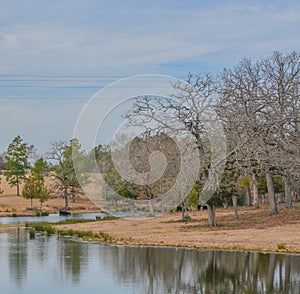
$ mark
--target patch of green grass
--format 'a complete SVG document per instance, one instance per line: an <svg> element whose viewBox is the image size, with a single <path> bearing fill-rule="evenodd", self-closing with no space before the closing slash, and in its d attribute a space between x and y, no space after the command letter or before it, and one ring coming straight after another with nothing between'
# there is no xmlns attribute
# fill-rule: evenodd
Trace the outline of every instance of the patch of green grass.
<svg viewBox="0 0 300 294"><path fill-rule="evenodd" d="M55 234L56 232L55 228L54 228L48 223L44 223L39 222L35 223L26 223L26 225L24 226L29 227L35 229L37 231L46 232L48 236L52 234Z"/></svg>
<svg viewBox="0 0 300 294"><path fill-rule="evenodd" d="M286 245L281 243L282 244L278 244L277 246L279 250L286 250Z"/></svg>
<svg viewBox="0 0 300 294"><path fill-rule="evenodd" d="M82 223L95 222L95 220L79 219L78 220L74 219L69 219L61 221L60 221L55 224L61 225L66 224L73 224Z"/></svg>
<svg viewBox="0 0 300 294"><path fill-rule="evenodd" d="M113 239L109 234L102 232L97 233L99 234L95 234L95 237L104 241L105 242L112 242L113 240Z"/></svg>
<svg viewBox="0 0 300 294"><path fill-rule="evenodd" d="M113 237L106 233L102 232L95 233L91 231L81 231L70 229L64 230L66 229L57 229L50 224L48 223L26 223L25 227L30 227L30 230L34 231L39 231L47 233L48 236L52 234L57 234L61 236L67 236L80 238L84 239L97 241L102 242L114 242L118 240L113 238Z"/></svg>
<svg viewBox="0 0 300 294"><path fill-rule="evenodd" d="M44 216L48 216L49 214L49 212L45 211L36 211L35 214L35 216L39 217Z"/></svg>
<svg viewBox="0 0 300 294"><path fill-rule="evenodd" d="M242 214L238 216L240 217L238 218L243 219L250 219L256 217L250 214Z"/></svg>
<svg viewBox="0 0 300 294"><path fill-rule="evenodd" d="M97 241L104 242L113 242L114 240L111 236L103 232L95 233L91 231L79 231L70 229L68 230L62 230L58 229L57 232L60 236L68 236L80 238L84 239Z"/></svg>

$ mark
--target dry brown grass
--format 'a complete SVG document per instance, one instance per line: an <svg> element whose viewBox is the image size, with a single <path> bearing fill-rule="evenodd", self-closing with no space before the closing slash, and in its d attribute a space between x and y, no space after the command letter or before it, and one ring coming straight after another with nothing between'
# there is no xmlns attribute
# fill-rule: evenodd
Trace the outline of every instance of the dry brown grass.
<svg viewBox="0 0 300 294"><path fill-rule="evenodd" d="M295 208L288 210L280 205L280 211L278 215L269 217L267 207L257 210L249 208L240 208L240 220L234 220L232 209L218 209L217 212L218 227L209 227L207 224L207 212L205 211L190 213L193 222L186 223L173 221L180 220L181 215L176 213L171 213L153 218L140 218L122 219L102 222L64 225L62 229L71 229L83 231L90 230L96 233L100 231L110 235L121 244L141 245L180 246L198 248L219 248L252 250L292 252L300 252L300 207L299 204ZM279 244L284 244L286 249L282 250L277 249Z"/></svg>
<svg viewBox="0 0 300 294"><path fill-rule="evenodd" d="M21 196L16 196L16 187L11 188L7 182L6 183L5 177L1 174L1 183L0 188L5 192L0 195L0 216L11 216L13 212L19 216L34 215L34 212L30 210L31 205L29 199L25 199ZM81 213L96 212L100 211L86 196L82 196L73 203L69 200L69 205L73 213ZM47 211L50 213L57 213L59 209L63 208L65 204L63 198L52 198L42 204L43 211ZM36 209L40 209L40 203L37 199L33 199L33 207ZM19 190L22 191L23 185L22 183Z"/></svg>

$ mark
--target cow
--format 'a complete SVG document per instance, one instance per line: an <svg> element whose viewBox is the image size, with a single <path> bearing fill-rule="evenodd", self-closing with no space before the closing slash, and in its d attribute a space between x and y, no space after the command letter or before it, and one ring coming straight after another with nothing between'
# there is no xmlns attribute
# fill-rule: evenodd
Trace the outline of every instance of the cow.
<svg viewBox="0 0 300 294"><path fill-rule="evenodd" d="M207 205L202 205L198 204L197 207L197 211L201 211L200 210L202 206L202 210L207 210L208 209Z"/></svg>
<svg viewBox="0 0 300 294"><path fill-rule="evenodd" d="M71 213L65 210L59 210L59 216L70 216L71 214Z"/></svg>

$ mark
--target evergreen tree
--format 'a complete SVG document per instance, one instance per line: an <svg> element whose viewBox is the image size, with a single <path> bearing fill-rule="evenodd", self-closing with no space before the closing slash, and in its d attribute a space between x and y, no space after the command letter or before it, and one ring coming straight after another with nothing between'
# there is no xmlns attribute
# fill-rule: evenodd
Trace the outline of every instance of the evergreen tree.
<svg viewBox="0 0 300 294"><path fill-rule="evenodd" d="M44 177L48 174L50 169L48 164L43 158L39 158L35 163L33 167L31 169L31 174L37 178L38 179L44 181Z"/></svg>
<svg viewBox="0 0 300 294"><path fill-rule="evenodd" d="M27 144L23 142L23 139L18 135L12 142L8 147L5 158L7 162L6 165L6 171L5 173L6 179L11 187L17 186L17 196L21 195L20 194L19 186L21 181L25 179L26 170L30 167L29 166L27 152Z"/></svg>

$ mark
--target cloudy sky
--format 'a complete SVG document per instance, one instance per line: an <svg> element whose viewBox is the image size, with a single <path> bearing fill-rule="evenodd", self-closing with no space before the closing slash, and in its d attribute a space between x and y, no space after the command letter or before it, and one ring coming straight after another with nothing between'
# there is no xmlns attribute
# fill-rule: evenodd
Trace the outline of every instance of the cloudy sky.
<svg viewBox="0 0 300 294"><path fill-rule="evenodd" d="M158 1L148 1L134 0L118 1L90 0L84 1L26 0L8 1L0 0L0 121L2 128L0 139L0 152L4 151L11 140L18 134L22 136L26 142L35 144L41 154L47 150L51 141L70 139L79 114L89 99L102 88L123 77L145 74L162 74L177 77L183 77L189 72L207 72L216 73L226 67L233 66L244 57L259 58L271 55L274 50L288 52L300 49L300 2L296 0L282 1L277 0L259 1L174 0ZM102 103L109 103L105 98Z"/></svg>

